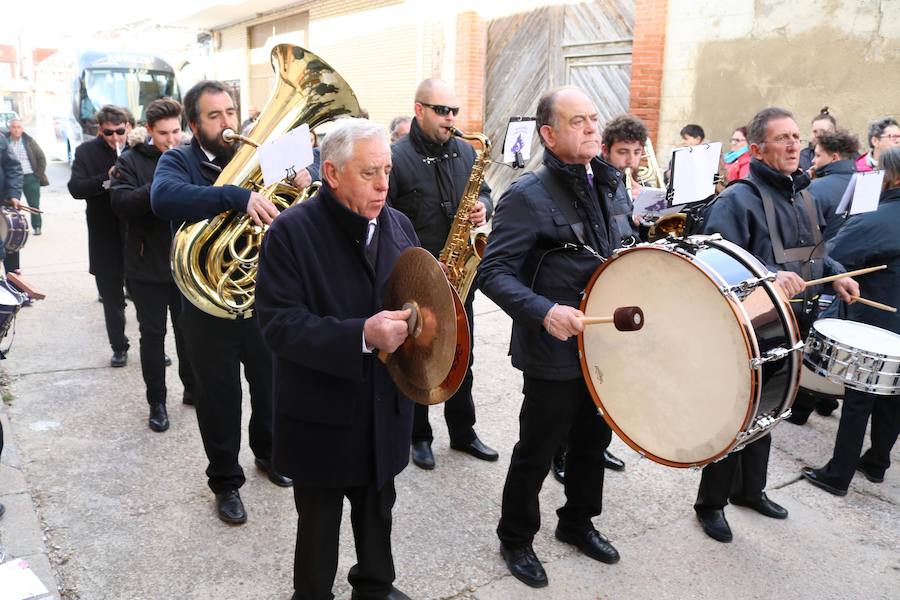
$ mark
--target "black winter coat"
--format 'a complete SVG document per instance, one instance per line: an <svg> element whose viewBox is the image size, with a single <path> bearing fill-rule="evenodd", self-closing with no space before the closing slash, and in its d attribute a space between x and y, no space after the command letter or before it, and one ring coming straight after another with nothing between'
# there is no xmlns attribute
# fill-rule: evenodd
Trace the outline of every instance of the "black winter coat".
<svg viewBox="0 0 900 600"><path fill-rule="evenodd" d="M162 154L153 144L140 144L122 154L116 165L117 172L111 186L111 207L126 224L126 232L124 262L126 279L156 283L173 283L170 262L171 232L170 223L155 216L151 209L150 192L156 166Z"/></svg>
<svg viewBox="0 0 900 600"><path fill-rule="evenodd" d="M720 233L725 239L734 243L754 255L772 271L784 270L776 262L761 198L752 187L739 180L726 188L712 206L704 233ZM817 208L817 223L811 223L799 197L800 191L809 186L809 178L799 170L791 177L781 174L761 161L753 159L750 164L749 178L762 189L766 189L773 198L777 224L785 249L813 245L813 227L825 227L825 218ZM841 265L828 256L823 260L813 260L812 265L813 278L845 272Z"/></svg>
<svg viewBox="0 0 900 600"><path fill-rule="evenodd" d="M98 136L79 145L76 151L68 187L73 198L87 200L86 213L89 249L89 271L96 276L123 277L123 225L110 206L110 193L102 186L109 178L108 172L117 160L116 151L108 145L102 137Z"/></svg>
<svg viewBox="0 0 900 600"><path fill-rule="evenodd" d="M480 271L480 289L513 318L513 326L510 350L513 366L533 377L551 380L569 380L581 377L576 337L563 342L551 336L543 327L543 318L555 303L578 307L588 280L601 263L599 257L580 246L574 229L536 173L526 173L517 179L504 193L499 202L484 259ZM610 218L614 194L622 176L596 158L591 163L598 200L591 202L585 168L581 165L566 165L546 149L543 163L560 188L571 194L561 202L578 201L587 210L588 220L584 228L592 244L605 257L619 244L618 231Z"/></svg>
<svg viewBox="0 0 900 600"><path fill-rule="evenodd" d="M825 219L826 225L823 231L823 236L826 241L832 239L844 223L845 219L842 215L837 215L835 212L855 171L855 160L849 159L832 162L817 172L817 177L811 183L808 189L814 198Z"/></svg>
<svg viewBox="0 0 900 600"><path fill-rule="evenodd" d="M12 151L5 137L0 136L0 202L4 202L9 199L14 198L18 200L22 198L23 176L21 164Z"/></svg>
<svg viewBox="0 0 900 600"><path fill-rule="evenodd" d="M470 176L476 153L472 146L453 137L444 145L430 144L421 133L417 121L413 118L410 134L393 144L391 148L393 165L389 181L388 204L403 213L410 219L423 247L437 257L447 240L452 222ZM439 170L450 173L447 206L443 207L439 180ZM482 182L479 198L485 205L489 220L493 211L489 185Z"/></svg>
<svg viewBox="0 0 900 600"><path fill-rule="evenodd" d="M385 206L378 217L377 260L374 272L365 255L365 238L369 220L343 207L324 186L314 198L285 210L272 224L262 244L255 305L265 342L274 354L273 383L274 420L273 457L277 470L293 478L296 486L343 487L376 484L379 488L405 468L409 458L413 403L397 391L384 366L373 353L362 352L364 320L381 310L384 287L402 250L419 245L410 221L399 212Z"/></svg>
<svg viewBox="0 0 900 600"><path fill-rule="evenodd" d="M887 269L871 273L859 278L860 293L862 297L900 308L900 237L897 233L897 227L900 223L900 188L894 188L881 193L878 210L856 216L845 225L829 245L831 255L849 269L854 269L887 264ZM881 310L856 302L846 307L847 318L886 329L900 335L900 313L893 313Z"/></svg>

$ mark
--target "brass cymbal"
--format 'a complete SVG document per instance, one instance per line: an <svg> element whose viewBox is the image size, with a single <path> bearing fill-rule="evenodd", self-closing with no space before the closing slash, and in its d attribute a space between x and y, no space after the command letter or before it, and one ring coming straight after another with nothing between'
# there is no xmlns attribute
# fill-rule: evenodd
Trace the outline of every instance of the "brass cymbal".
<svg viewBox="0 0 900 600"><path fill-rule="evenodd" d="M400 310L407 304L414 305L414 331L396 351L383 358L389 373L400 391L415 401L424 404L432 404L444 401L452 395L458 386L448 395L440 391L457 358L457 306L458 300L437 260L422 248L409 248L401 254L385 287L383 306L386 310ZM465 333L468 339L468 329L463 310L463 320L466 324ZM466 366L468 363L468 344L466 344Z"/></svg>

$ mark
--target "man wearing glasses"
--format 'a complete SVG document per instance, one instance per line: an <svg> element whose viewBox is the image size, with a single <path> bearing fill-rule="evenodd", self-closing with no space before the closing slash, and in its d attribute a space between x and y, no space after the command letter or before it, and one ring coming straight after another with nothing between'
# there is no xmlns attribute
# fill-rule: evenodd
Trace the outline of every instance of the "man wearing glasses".
<svg viewBox="0 0 900 600"><path fill-rule="evenodd" d="M860 172L866 172L874 170L883 152L894 146L900 145L900 125L897 120L890 117L884 117L874 121L869 125L868 132L870 151L859 157L856 162L856 170Z"/></svg>
<svg viewBox="0 0 900 600"><path fill-rule="evenodd" d="M750 252L776 274L775 286L788 298L801 294L791 302L804 339L815 316L812 312L814 298L822 287L806 288L805 280L846 272L840 264L826 256L820 228L826 222L807 189L810 179L799 167L801 145L799 128L791 112L775 106L759 111L750 123L747 136L751 158L748 177L735 182L722 192L710 211L705 234L719 233L726 239ZM765 516L778 519L787 519L788 511L768 498L764 492L771 438L768 434L724 459L704 467L694 508L705 533L719 542L731 542L732 533L724 515L724 508L727 503L748 507ZM855 280L845 277L832 282L833 291L848 303L851 295L858 295L859 289Z"/></svg>
<svg viewBox="0 0 900 600"><path fill-rule="evenodd" d="M95 276L97 288L103 304L106 329L113 354L110 360L111 367L123 367L127 364L128 339L125 334L125 316L123 247L120 221L110 206L110 178L117 159L126 146L127 135L131 128L129 115L125 109L107 104L99 110L96 116L99 127L98 137L81 144L76 150L68 188L73 198L86 200L86 212L89 248L89 272Z"/></svg>
<svg viewBox="0 0 900 600"><path fill-rule="evenodd" d="M414 109L415 115L411 123L409 134L392 145L393 167L389 183L388 203L409 217L423 247L437 257L445 243L475 160L475 150L468 144L458 140L451 133L459 108L456 93L448 84L438 79L426 79L416 89ZM444 412L449 432L451 448L462 451L482 460L495 461L500 457L497 452L483 444L474 431L475 411L471 393L473 377L470 363L468 372L458 392L445 403ZM421 468L429 470L435 466L431 445L433 438L428 418L428 407L416 404L412 437L412 461ZM475 226L485 225L493 209L489 186L482 183L480 196L469 216ZM473 289L465 303L470 329L473 324Z"/></svg>

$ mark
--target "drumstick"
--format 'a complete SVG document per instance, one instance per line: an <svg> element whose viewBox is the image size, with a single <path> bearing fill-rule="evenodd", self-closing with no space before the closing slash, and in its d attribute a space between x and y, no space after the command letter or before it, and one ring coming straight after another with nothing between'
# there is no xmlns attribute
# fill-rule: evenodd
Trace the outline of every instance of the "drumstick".
<svg viewBox="0 0 900 600"><path fill-rule="evenodd" d="M809 286L827 283L843 277L853 277L873 272L879 270L886 269L888 265L881 265L879 266L871 267L825 277L804 282Z"/></svg>
<svg viewBox="0 0 900 600"><path fill-rule="evenodd" d="M644 315L640 307L634 306L617 308L612 316L596 317L580 317L581 324L588 325L614 323L616 328L620 331L636 331L642 329L644 322Z"/></svg>
<svg viewBox="0 0 900 600"><path fill-rule="evenodd" d="M897 308L858 296L851 296L852 299L863 304L889 312L897 313Z"/></svg>
<svg viewBox="0 0 900 600"><path fill-rule="evenodd" d="M40 214L44 211L28 206L24 206L20 205L18 210L20 210L34 214Z"/></svg>

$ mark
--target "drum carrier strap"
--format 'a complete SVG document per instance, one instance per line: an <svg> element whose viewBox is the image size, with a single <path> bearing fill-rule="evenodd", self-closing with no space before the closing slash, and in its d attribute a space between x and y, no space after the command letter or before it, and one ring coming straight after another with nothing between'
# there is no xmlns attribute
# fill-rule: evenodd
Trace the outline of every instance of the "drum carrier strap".
<svg viewBox="0 0 900 600"><path fill-rule="evenodd" d="M795 266L806 280L813 277L809 261L814 258L825 259L826 251L824 247L812 196L806 188L799 192L803 207L810 221L814 245L785 249L778 227L773 198L764 188L756 184L751 178L735 180L732 184L743 183L752 187L761 198L771 241L776 264L783 267L787 270L798 272L790 267Z"/></svg>
<svg viewBox="0 0 900 600"><path fill-rule="evenodd" d="M562 214L572 229L575 236L579 243L560 243L547 247L539 259L529 287L533 289L538 274L545 257L550 253L562 250L569 251L586 251L598 259L598 263L604 263L606 259L590 246L585 243L584 225L577 214L574 204L565 200L570 195L552 175L544 164L533 172L537 177L551 198L557 208Z"/></svg>

